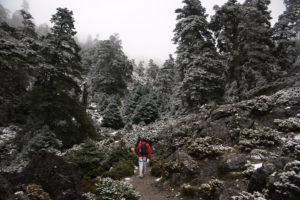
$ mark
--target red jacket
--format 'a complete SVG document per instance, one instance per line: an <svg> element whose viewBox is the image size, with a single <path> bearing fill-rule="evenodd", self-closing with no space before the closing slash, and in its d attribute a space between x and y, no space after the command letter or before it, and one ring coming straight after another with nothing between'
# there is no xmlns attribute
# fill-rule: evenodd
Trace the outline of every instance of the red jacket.
<svg viewBox="0 0 300 200"><path fill-rule="evenodd" d="M142 141L143 142L140 142L136 149L136 154L137 152L138 157L146 157L150 159L151 159L151 149L150 145L146 142ZM141 149L142 144L146 144L147 149L148 153L148 155L141 155L139 152L140 147Z"/></svg>

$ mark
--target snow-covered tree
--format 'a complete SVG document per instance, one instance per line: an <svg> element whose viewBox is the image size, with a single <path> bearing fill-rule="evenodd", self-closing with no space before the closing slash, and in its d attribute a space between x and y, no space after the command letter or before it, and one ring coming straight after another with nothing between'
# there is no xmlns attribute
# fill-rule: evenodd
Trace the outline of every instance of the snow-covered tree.
<svg viewBox="0 0 300 200"><path fill-rule="evenodd" d="M131 78L133 68L133 64L131 62L124 53L122 48L121 41L117 35L112 35L109 40L97 41L93 47L85 50L81 53L84 55L83 62L87 68L92 65L88 76L91 78L90 87L91 91L96 93L103 92L109 94L123 94L127 87L127 83Z"/></svg>
<svg viewBox="0 0 300 200"><path fill-rule="evenodd" d="M287 70L291 69L297 57L300 53L299 46L297 46L297 39L299 42L300 20L300 0L284 0L284 2L286 9L283 14L280 15L278 21L274 27L274 39L276 43L276 48L275 55L282 70Z"/></svg>
<svg viewBox="0 0 300 200"><path fill-rule="evenodd" d="M177 51L177 59L176 61L179 74L180 85L179 94L185 108L192 109L205 103L208 101L219 99L223 94L223 88L224 84L223 75L223 66L217 53L214 45L214 41L211 33L208 28L207 15L199 0L183 0L184 7L175 11L178 15L177 18L178 22L174 31L175 35L173 39L176 44L178 44Z"/></svg>
<svg viewBox="0 0 300 200"><path fill-rule="evenodd" d="M155 64L153 59L150 59L148 65L148 66L146 70L146 75L149 79L153 81L155 80L159 70L159 66L156 64Z"/></svg>
<svg viewBox="0 0 300 200"><path fill-rule="evenodd" d="M214 32L217 39L217 45L221 53L225 55L228 59L228 78L230 82L236 81L238 87L240 87L241 73L240 59L241 54L240 49L240 37L241 25L243 21L244 17L244 10L241 4L236 1L238 0L230 0L221 7L215 6L214 8L216 12L212 18L210 23L210 27Z"/></svg>
<svg viewBox="0 0 300 200"><path fill-rule="evenodd" d="M268 5L270 4L270 0L246 0L243 6L244 8L244 16L243 20L241 24L239 36L240 40L240 54L241 74L244 81L240 86L246 91L255 87L260 86L270 81L275 79L278 72L278 68L276 64L276 59L272 56L272 51L274 48L274 44L272 38L272 31L270 22L271 18L270 13L271 13L268 9Z"/></svg>
<svg viewBox="0 0 300 200"><path fill-rule="evenodd" d="M35 31L35 25L32 21L33 18L31 14L24 10L22 10L20 11L23 18L23 33L28 36L32 36L30 37L36 38L37 36L36 32Z"/></svg>
<svg viewBox="0 0 300 200"><path fill-rule="evenodd" d="M36 27L36 33L40 36L45 36L51 32L50 27L49 28L48 24L44 23L39 25Z"/></svg>
<svg viewBox="0 0 300 200"><path fill-rule="evenodd" d="M0 4L0 22L7 22L8 18L8 10L5 8Z"/></svg>
<svg viewBox="0 0 300 200"><path fill-rule="evenodd" d="M57 8L57 13L52 16L51 21L54 25L51 29L52 32L44 39L45 47L41 53L45 55L46 61L47 64L41 65L38 70L39 74L38 80L35 85L43 88L50 87L58 92L62 92L67 93L73 97L77 97L80 91L80 89L75 79L81 79L82 66L81 65L81 58L79 54L80 49L74 40L74 36L76 32L74 25L73 12L68 10L67 8ZM48 66L50 64L56 67L52 67Z"/></svg>
<svg viewBox="0 0 300 200"><path fill-rule="evenodd" d="M107 107L104 112L103 117L102 126L106 127L110 127L115 129L119 129L124 127L124 124L119 110L118 106L115 102L111 102Z"/></svg>
<svg viewBox="0 0 300 200"><path fill-rule="evenodd" d="M171 54L170 56L169 54L169 59L165 61L162 68L160 69L159 70L157 75L156 80L154 83L154 86L160 91L167 94L172 94L172 91L175 84L175 61Z"/></svg>
<svg viewBox="0 0 300 200"><path fill-rule="evenodd" d="M146 124L148 124L155 121L159 116L159 112L156 103L151 94L150 94L143 96L143 97L135 110L132 120L133 123L136 124L143 122Z"/></svg>

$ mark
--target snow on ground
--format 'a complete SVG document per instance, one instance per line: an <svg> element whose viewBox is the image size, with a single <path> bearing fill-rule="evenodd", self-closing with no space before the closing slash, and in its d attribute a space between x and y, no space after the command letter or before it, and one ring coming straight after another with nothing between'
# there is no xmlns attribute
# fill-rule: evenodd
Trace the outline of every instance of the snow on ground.
<svg viewBox="0 0 300 200"><path fill-rule="evenodd" d="M255 164L252 164L252 165L256 171L258 168L261 168L263 163L259 163Z"/></svg>

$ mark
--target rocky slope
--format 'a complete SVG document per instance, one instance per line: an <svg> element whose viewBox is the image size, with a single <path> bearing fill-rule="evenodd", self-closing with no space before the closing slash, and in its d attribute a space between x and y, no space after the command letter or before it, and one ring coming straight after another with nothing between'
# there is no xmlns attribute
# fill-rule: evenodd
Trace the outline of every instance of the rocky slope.
<svg viewBox="0 0 300 200"><path fill-rule="evenodd" d="M151 139L155 151L154 164L152 174L163 177L161 182L162 186L170 184L177 187L181 187L182 193L192 198L213 199L255 199L259 197L263 199L298 199L300 190L299 174L300 166L299 156L300 150L300 87L291 87L287 89L281 90L270 96L262 96L232 104L216 106L204 105L200 113L182 118L176 123L166 128Z"/></svg>

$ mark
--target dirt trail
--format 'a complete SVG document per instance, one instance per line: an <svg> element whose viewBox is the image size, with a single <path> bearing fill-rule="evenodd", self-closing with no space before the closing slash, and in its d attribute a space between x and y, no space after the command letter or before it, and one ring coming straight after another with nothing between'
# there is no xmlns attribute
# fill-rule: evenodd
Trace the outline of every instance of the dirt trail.
<svg viewBox="0 0 300 200"><path fill-rule="evenodd" d="M151 168L147 166L147 174L142 178L137 177L138 175L138 170L135 170L135 174L131 177L130 181L129 181L140 194L141 196L141 200L163 200L168 199L179 200L183 200L183 198L179 196L179 192L177 191L168 190L164 190L155 186L156 182L156 178L150 175L150 172Z"/></svg>

